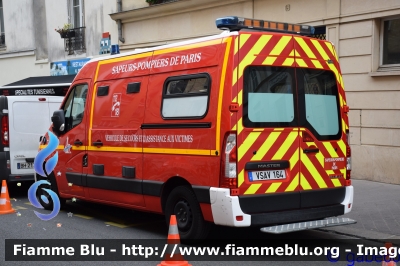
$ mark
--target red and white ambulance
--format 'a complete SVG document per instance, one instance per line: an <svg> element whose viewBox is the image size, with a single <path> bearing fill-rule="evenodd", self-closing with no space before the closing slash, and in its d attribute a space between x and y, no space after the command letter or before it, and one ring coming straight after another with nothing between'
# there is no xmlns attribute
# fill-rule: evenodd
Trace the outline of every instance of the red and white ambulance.
<svg viewBox="0 0 400 266"><path fill-rule="evenodd" d="M324 219L340 216L351 211L353 202L353 188L350 177L351 168L348 115L349 108L347 104L337 55L333 45L328 41L311 38L314 27L234 17L217 18L217 28L227 30L218 35L94 59L87 63L76 76L59 110L54 113L52 130L59 138L58 163L50 177L52 187L62 199L74 198L150 212L176 216L181 239L197 239L206 237L210 223L238 227L259 226L266 232L278 225L320 220L338 224L346 224L346 219ZM315 227L311 223L303 229Z"/></svg>

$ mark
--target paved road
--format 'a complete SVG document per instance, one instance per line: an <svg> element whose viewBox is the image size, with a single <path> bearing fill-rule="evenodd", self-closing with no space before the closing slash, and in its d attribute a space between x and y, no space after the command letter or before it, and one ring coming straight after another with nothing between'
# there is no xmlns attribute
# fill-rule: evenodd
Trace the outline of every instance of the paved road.
<svg viewBox="0 0 400 266"><path fill-rule="evenodd" d="M158 265L156 261L144 262L131 261L127 262L5 262L5 239L155 239L166 240L168 229L163 216L100 205L79 201L75 203L69 202L67 208L55 218L49 221L42 221L33 214L34 207L30 205L26 195L29 185L24 183L23 187L10 187L10 199L18 214L0 215L0 265L11 266L18 265L55 265L60 266L69 265ZM399 243L394 239L400 239L400 227L392 225L400 222L400 196L400 186L376 183L367 181L353 180L355 188L355 204L352 212L346 216L358 220L357 224L348 226L334 227L324 230L312 230L278 236L260 233L257 228L231 228L215 226L211 233L210 239L230 239L233 235L237 238L245 240L263 241L267 244L287 239L305 239L311 243L326 239L333 246L344 247L343 239L357 239L361 241L366 238L373 239L374 244L383 245L389 238L392 243ZM211 262L191 261L191 265L243 265L244 263L252 265L299 265L303 266L310 265L333 265L323 257L322 262L264 262ZM357 263L353 265L383 265L380 263ZM353 263L341 261L334 265L352 265Z"/></svg>

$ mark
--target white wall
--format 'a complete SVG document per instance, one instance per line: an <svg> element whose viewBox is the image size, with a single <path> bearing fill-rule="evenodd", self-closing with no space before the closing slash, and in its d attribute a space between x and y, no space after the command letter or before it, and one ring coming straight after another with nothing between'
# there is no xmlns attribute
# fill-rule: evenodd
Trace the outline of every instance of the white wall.
<svg viewBox="0 0 400 266"><path fill-rule="evenodd" d="M69 56L64 47L64 41L55 30L58 27L62 28L65 23L68 23L68 13L67 0L3 0L3 6L5 34L6 48L0 48L0 86L14 82L32 76L50 76L50 62L62 61L85 58L99 55L101 41L103 32L109 32L111 35L111 40L112 44L118 44L118 31L116 22L110 18L109 13L115 13L117 9L116 0L84 0L84 12L86 30L85 35L86 51L77 52ZM33 17L43 15L44 13L46 17Z"/></svg>

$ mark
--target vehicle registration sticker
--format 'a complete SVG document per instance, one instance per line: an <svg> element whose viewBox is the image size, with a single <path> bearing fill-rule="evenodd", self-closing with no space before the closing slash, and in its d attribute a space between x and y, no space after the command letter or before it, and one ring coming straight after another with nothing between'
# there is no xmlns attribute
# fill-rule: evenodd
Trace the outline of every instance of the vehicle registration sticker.
<svg viewBox="0 0 400 266"><path fill-rule="evenodd" d="M285 170L267 170L263 171L252 171L248 173L249 175L249 179L252 183L254 181L271 180L284 179L286 178L286 174Z"/></svg>
<svg viewBox="0 0 400 266"><path fill-rule="evenodd" d="M32 169L33 167L33 163L29 162L30 163L17 163L17 169Z"/></svg>

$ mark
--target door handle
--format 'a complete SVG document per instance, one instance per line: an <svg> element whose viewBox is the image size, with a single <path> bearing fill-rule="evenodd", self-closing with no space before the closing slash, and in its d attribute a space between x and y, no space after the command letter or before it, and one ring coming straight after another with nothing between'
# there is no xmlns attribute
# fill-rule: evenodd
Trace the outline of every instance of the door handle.
<svg viewBox="0 0 400 266"><path fill-rule="evenodd" d="M94 144L92 145L97 146L103 146L103 143L101 141L97 141L92 143Z"/></svg>
<svg viewBox="0 0 400 266"><path fill-rule="evenodd" d="M81 140L76 140L74 143L74 145L79 146L83 145L83 142L79 141Z"/></svg>
<svg viewBox="0 0 400 266"><path fill-rule="evenodd" d="M307 149L304 149L303 152L306 153L318 153L319 151L319 149L317 148L311 148Z"/></svg>

